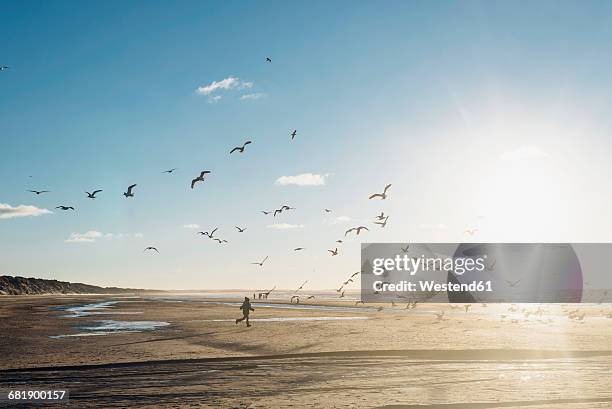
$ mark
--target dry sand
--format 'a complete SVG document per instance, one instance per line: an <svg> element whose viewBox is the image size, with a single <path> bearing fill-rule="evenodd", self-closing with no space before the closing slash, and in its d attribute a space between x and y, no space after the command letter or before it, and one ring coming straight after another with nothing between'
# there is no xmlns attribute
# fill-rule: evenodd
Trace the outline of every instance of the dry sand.
<svg viewBox="0 0 612 409"><path fill-rule="evenodd" d="M378 311L369 305L356 308L353 302L326 301L327 309L287 309L285 304L266 308L254 301L253 326L237 325L231 320L240 316L238 306L221 303L227 300L178 297L70 296L0 297L0 373L0 389L70 389L70 407L245 407L258 408L289 407L399 407L429 409L540 408L612 408L612 328L611 305L546 305L541 316L532 314L526 318L522 308L535 312L537 305L519 305L517 312L508 312L509 305L473 305L469 312L439 304L423 304L411 311L399 306ZM170 325L147 331L91 336L65 336L96 333L82 328L94 326L97 320L166 322ZM104 302L120 301L92 316L68 317L68 311L53 311L52 307ZM576 309L585 314L584 320L569 319L566 312ZM441 322L434 314L445 311Z"/></svg>

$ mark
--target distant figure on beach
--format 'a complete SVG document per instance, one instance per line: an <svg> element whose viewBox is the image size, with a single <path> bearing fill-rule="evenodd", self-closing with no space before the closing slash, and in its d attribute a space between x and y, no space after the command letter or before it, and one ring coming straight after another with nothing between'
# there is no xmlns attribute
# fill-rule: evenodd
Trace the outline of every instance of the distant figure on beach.
<svg viewBox="0 0 612 409"><path fill-rule="evenodd" d="M242 304L239 308L241 309L243 313L243 317L235 320L236 324L246 319L247 327L251 326L249 322L249 315L250 311L254 311L254 307L253 309L251 305L248 297L245 297L245 298Z"/></svg>

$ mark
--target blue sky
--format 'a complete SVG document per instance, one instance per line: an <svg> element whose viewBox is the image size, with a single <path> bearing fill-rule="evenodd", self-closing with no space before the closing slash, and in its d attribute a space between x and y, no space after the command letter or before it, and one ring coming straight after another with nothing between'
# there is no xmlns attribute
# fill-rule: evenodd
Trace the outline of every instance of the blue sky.
<svg viewBox="0 0 612 409"><path fill-rule="evenodd" d="M606 2L425 2L130 2L6 1L0 19L0 64L11 68L0 72L0 203L14 208L23 205L52 210L54 214L0 218L0 272L103 284L157 288L291 288L309 277L313 288L330 288L359 267L359 242L458 241L607 241L611 225L607 215L609 164L611 35L609 21L612 5ZM326 253L350 226L367 223L372 232L342 245L338 258ZM280 186L276 179L307 173L323 176L323 186ZM205 230L215 227L231 242L224 247L196 236L188 224L198 224ZM202 95L195 90L228 78L250 85ZM258 213L285 204L298 208L276 219ZM389 200L374 203L366 197L393 182ZM370 221L381 209L391 215L388 228L380 229ZM192 192L187 185L204 168L214 173ZM242 156L227 155L230 149L250 138L253 142ZM66 240L93 231L103 236L76 243ZM125 199L121 194L131 183L137 183L136 198ZM94 202L86 198L84 190L105 189ZM262 269L248 264L268 255L271 263ZM53 210L58 205L76 206L75 214ZM142 254L143 247L157 245L160 255ZM34 196L27 189L52 189L50 194ZM479 228L477 237L464 237L466 228ZM279 230L268 226L280 223L301 227ZM248 226L246 233L238 235L233 225ZM290 142L289 132L297 128L299 137ZM172 167L179 168L172 176L160 173ZM308 248L303 254L291 252L297 246Z"/></svg>

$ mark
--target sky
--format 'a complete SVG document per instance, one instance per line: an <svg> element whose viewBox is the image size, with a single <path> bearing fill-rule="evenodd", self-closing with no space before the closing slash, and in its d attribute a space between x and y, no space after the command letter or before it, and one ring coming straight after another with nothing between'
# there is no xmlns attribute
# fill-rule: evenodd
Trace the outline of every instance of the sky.
<svg viewBox="0 0 612 409"><path fill-rule="evenodd" d="M400 1L224 2L100 1L3 1L0 19L0 65L11 67L0 72L0 273L127 287L169 289L295 288L307 279L309 289L331 289L359 268L360 242L609 242L612 238L611 201L612 103L612 34L609 22L612 4L602 1ZM337 245L348 227L366 225L371 230ZM219 227L216 236L229 240L223 246L195 233ZM205 182L190 190L190 181L203 170L212 170ZM297 208L274 217L261 214L285 204ZM391 217L384 229L371 222L382 210ZM387 200L367 199L391 182ZM134 198L122 197L128 185L137 183ZM248 140L254 141L240 154L228 152ZM84 192L104 189L93 201ZM161 253L142 252L146 246L156 246ZM55 209L59 205L74 206L75 212ZM52 191L37 196L27 189ZM270 257L262 267L250 263ZM326 251L339 247L338 257ZM171 175L161 171L178 167ZM234 226L248 228L239 234Z"/></svg>

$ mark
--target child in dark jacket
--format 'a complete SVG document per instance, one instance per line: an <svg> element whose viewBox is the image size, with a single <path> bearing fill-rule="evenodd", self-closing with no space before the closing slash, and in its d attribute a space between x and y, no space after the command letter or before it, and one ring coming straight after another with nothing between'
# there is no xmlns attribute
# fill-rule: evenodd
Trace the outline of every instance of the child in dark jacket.
<svg viewBox="0 0 612 409"><path fill-rule="evenodd" d="M250 311L254 311L254 307L253 309L251 305L248 297L245 297L244 301L240 307L238 307L242 310L243 314L243 317L235 320L236 324L246 319L247 327L251 326L249 322L249 315Z"/></svg>

